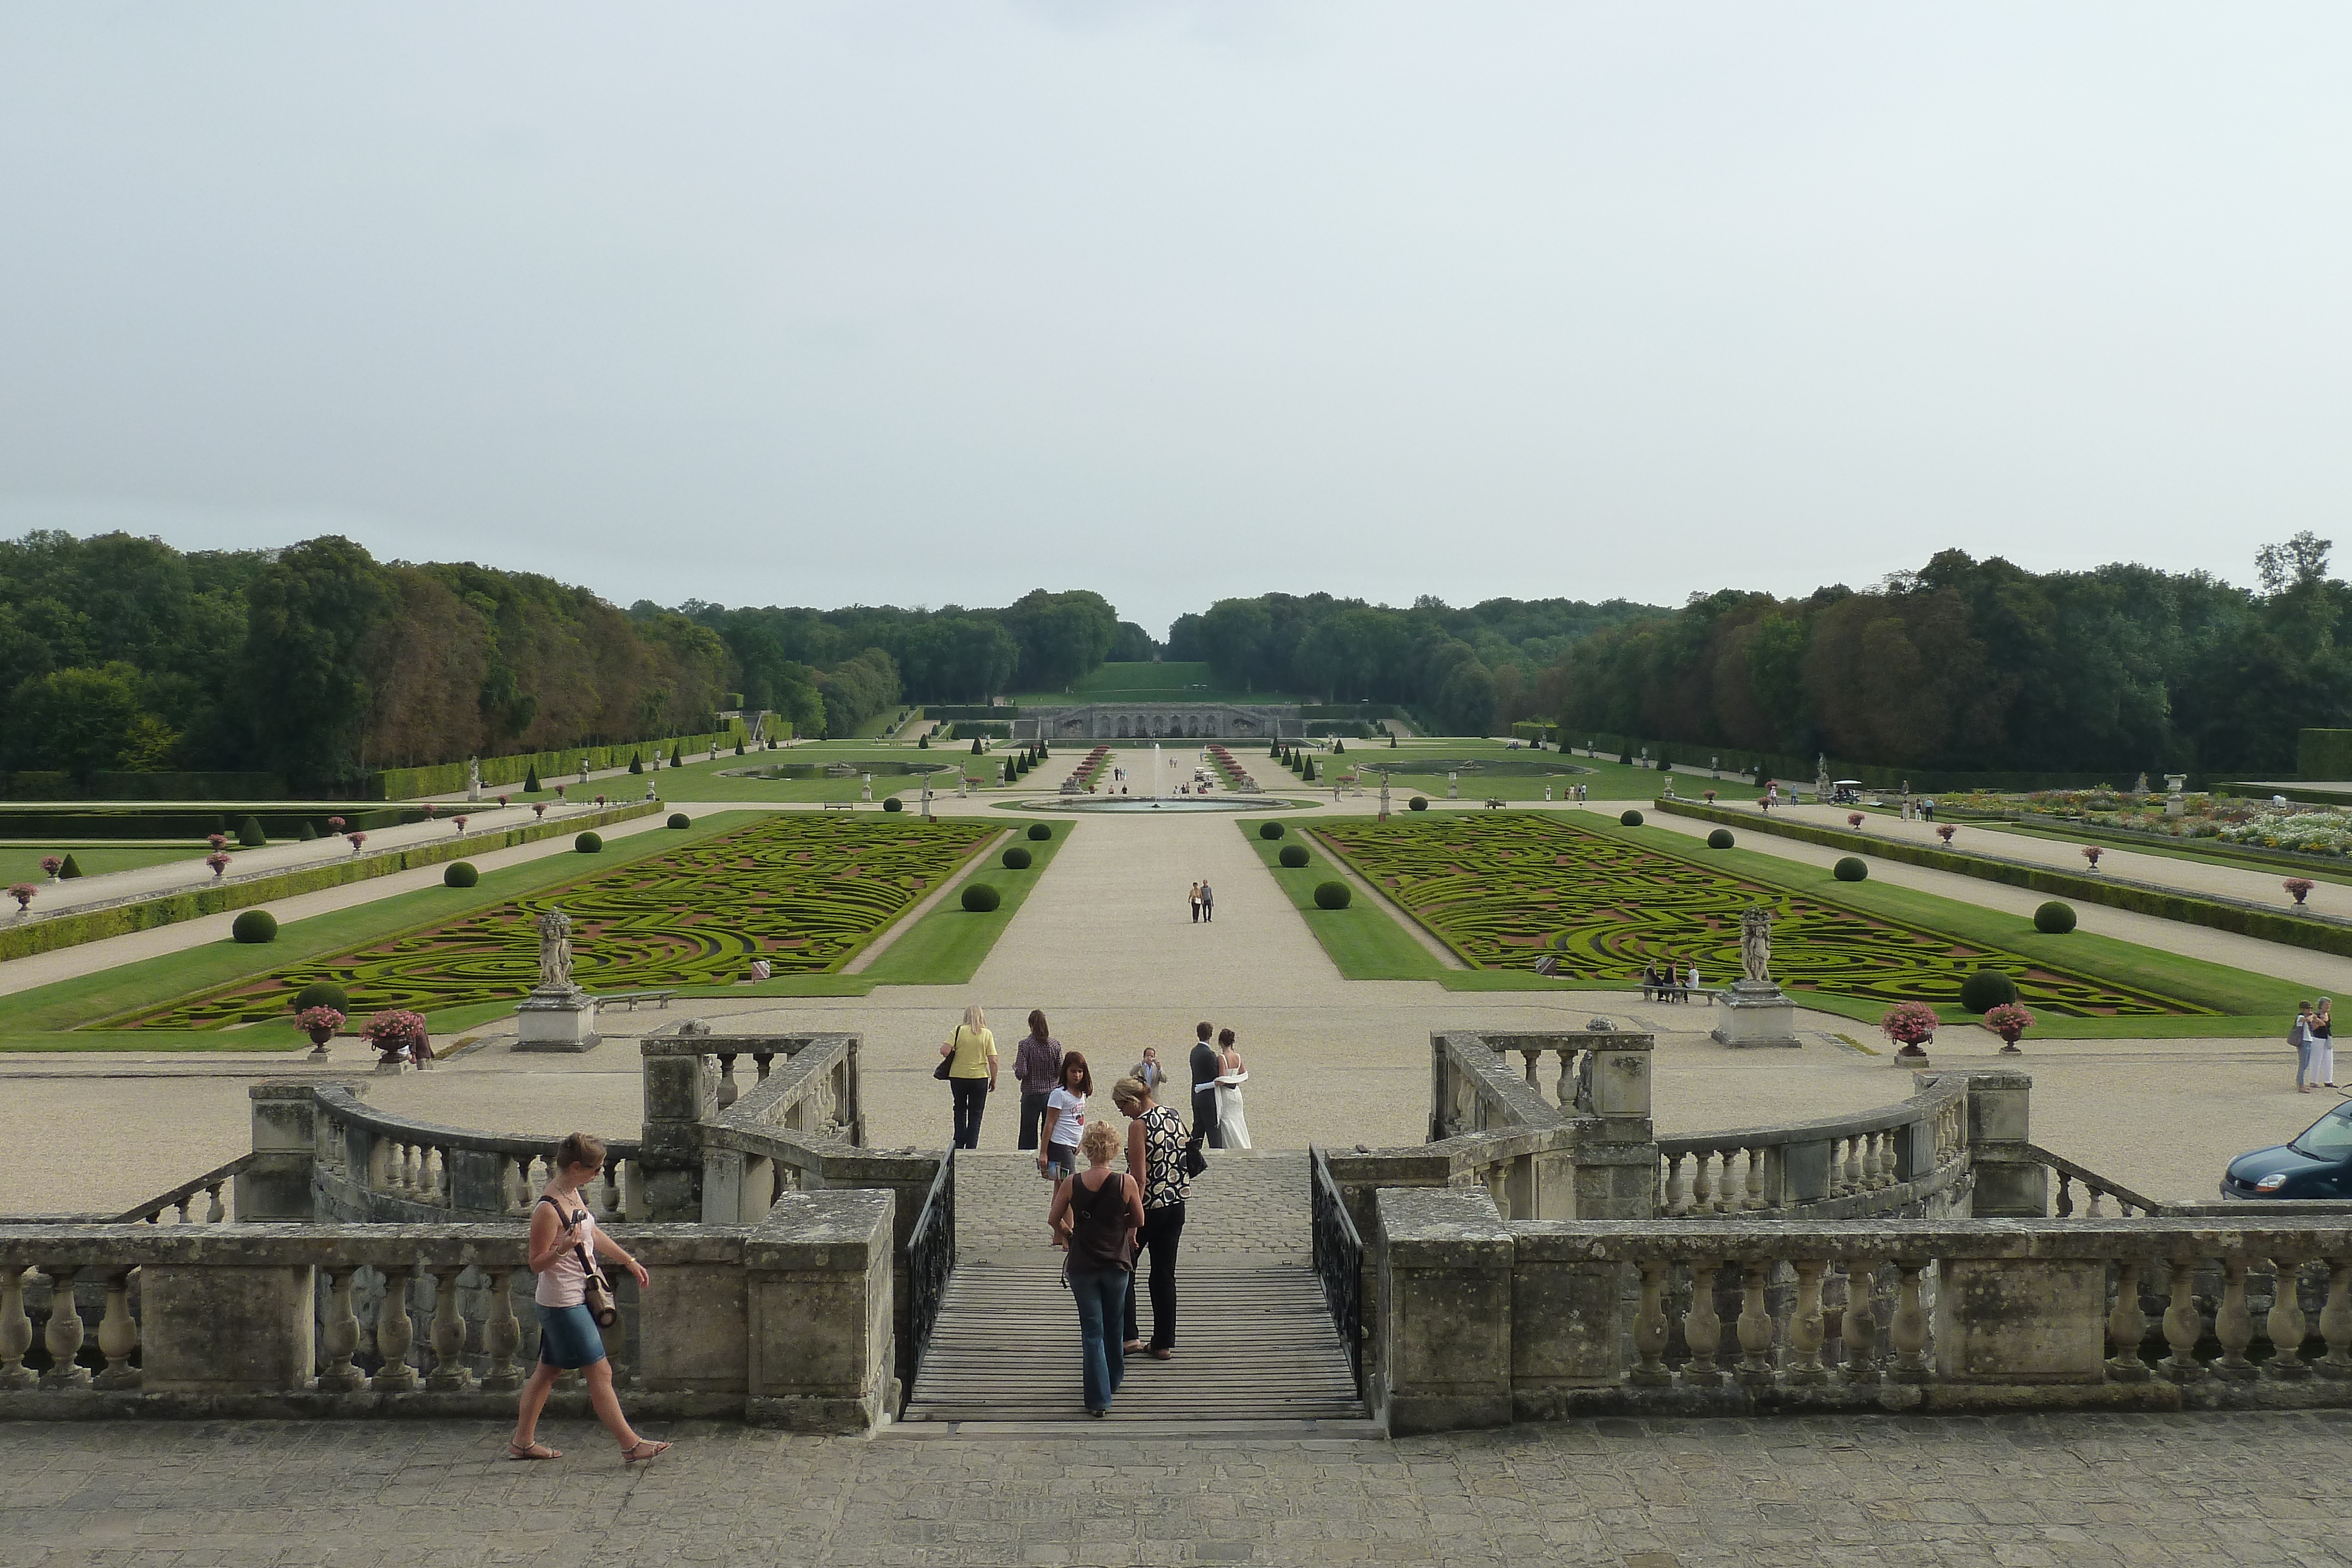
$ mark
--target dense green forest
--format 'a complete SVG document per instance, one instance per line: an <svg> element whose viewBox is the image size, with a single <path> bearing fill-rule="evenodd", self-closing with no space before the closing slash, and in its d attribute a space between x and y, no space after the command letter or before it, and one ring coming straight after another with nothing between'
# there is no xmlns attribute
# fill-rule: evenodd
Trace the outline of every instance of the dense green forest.
<svg viewBox="0 0 2352 1568"><path fill-rule="evenodd" d="M2173 574L2133 564L2042 575L1954 549L1868 591L1830 586L1799 601L1728 590L1695 598L1679 611L1610 628L1579 643L1542 680L1545 699L1524 713L1558 716L1567 729L1896 765L1992 770L2294 771L2297 729L2352 723L2351 588L2326 574L2330 543L2305 533L2258 554L2259 591L2240 590L2203 573Z"/></svg>

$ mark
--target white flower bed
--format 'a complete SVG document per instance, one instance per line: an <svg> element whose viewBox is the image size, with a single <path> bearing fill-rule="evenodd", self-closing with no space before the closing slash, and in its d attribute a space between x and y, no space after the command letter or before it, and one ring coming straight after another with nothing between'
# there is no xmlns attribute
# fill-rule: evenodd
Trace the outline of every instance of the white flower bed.
<svg viewBox="0 0 2352 1568"><path fill-rule="evenodd" d="M2321 810L2288 813L2263 812L2244 822L2223 828L2218 836L2225 841L2252 844L2265 847L2337 855L2352 854L2352 820L2336 810Z"/></svg>

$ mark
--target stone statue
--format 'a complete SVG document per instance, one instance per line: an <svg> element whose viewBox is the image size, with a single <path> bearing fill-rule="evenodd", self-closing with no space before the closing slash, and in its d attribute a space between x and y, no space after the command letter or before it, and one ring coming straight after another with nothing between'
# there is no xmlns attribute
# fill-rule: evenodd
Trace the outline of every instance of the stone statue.
<svg viewBox="0 0 2352 1568"><path fill-rule="evenodd" d="M1769 972L1773 915L1769 906L1759 904L1750 907L1742 915L1740 942L1744 981L1767 987L1772 983Z"/></svg>
<svg viewBox="0 0 2352 1568"><path fill-rule="evenodd" d="M540 989L566 990L573 987L570 917L558 906L551 906L538 920L540 941Z"/></svg>
<svg viewBox="0 0 2352 1568"><path fill-rule="evenodd" d="M467 765L467 798L469 801L478 801L481 798L482 784L479 768L478 758L469 758Z"/></svg>

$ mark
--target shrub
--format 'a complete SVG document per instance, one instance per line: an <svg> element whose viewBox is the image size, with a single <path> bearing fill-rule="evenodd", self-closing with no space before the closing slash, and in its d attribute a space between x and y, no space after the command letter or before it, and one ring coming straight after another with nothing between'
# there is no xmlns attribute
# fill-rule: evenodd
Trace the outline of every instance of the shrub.
<svg viewBox="0 0 2352 1568"><path fill-rule="evenodd" d="M268 842L268 837L255 816L248 814L241 819L237 831L237 836L241 847L263 847Z"/></svg>
<svg viewBox="0 0 2352 1568"><path fill-rule="evenodd" d="M308 842L316 841L320 835L306 818L298 824L297 841Z"/></svg>
<svg viewBox="0 0 2352 1568"><path fill-rule="evenodd" d="M1417 811L1425 811L1428 808L1428 800L1424 797L1417 795L1411 799L1408 804L1411 810Z"/></svg>
<svg viewBox="0 0 2352 1568"><path fill-rule="evenodd" d="M2044 934L2057 935L2069 933L2074 929L2077 923L2076 912L2072 906L2063 902L2053 900L2042 904L2035 911L2033 921L2036 930Z"/></svg>
<svg viewBox="0 0 2352 1568"><path fill-rule="evenodd" d="M682 766L683 759L682 753L682 744L674 743L671 757L669 760L671 768Z"/></svg>
<svg viewBox="0 0 2352 1568"><path fill-rule="evenodd" d="M971 747L971 755L982 755L983 749L982 739L975 735Z"/></svg>
<svg viewBox="0 0 2352 1568"><path fill-rule="evenodd" d="M1843 882L1861 882L1866 880L1869 874L1866 862L1857 856L1845 856L1839 859L1832 867L1833 877Z"/></svg>
<svg viewBox="0 0 2352 1568"><path fill-rule="evenodd" d="M575 852L585 853L600 852L603 847L603 841L600 834L592 831L583 832L577 835L574 841Z"/></svg>
<svg viewBox="0 0 2352 1568"><path fill-rule="evenodd" d="M1629 809L1621 813L1621 825L1633 826L1642 825L1644 820L1643 813L1639 810Z"/></svg>
<svg viewBox="0 0 2352 1568"><path fill-rule="evenodd" d="M929 734L927 732L919 737L918 747L927 749L930 747Z"/></svg>
<svg viewBox="0 0 2352 1568"><path fill-rule="evenodd" d="M897 796L886 797L881 806L885 812L892 813L902 812L904 809L904 802Z"/></svg>
<svg viewBox="0 0 2352 1568"><path fill-rule="evenodd" d="M1317 771L1314 758L1310 756L1306 760L1304 770L1302 776L1303 781L1313 782L1317 779Z"/></svg>
<svg viewBox="0 0 2352 1568"><path fill-rule="evenodd" d="M478 869L469 862L459 861L451 862L444 871L444 885L454 888L469 888L478 884L479 875Z"/></svg>
<svg viewBox="0 0 2352 1568"><path fill-rule="evenodd" d="M628 765L628 772L633 775L642 775L644 768L641 753L633 752L631 759Z"/></svg>
<svg viewBox="0 0 2352 1568"><path fill-rule="evenodd" d="M1006 869L1018 871L1028 869L1033 863L1032 852L1024 847L1014 845L1006 849L1001 857L1002 862Z"/></svg>
<svg viewBox="0 0 2352 1568"><path fill-rule="evenodd" d="M984 883L968 883L962 890L961 897L961 905L967 912L983 913L999 909L1002 901L1000 892L993 886Z"/></svg>
<svg viewBox="0 0 2352 1568"><path fill-rule="evenodd" d="M686 813L677 812L669 815L667 821L667 827L675 830L682 830L690 827L691 820Z"/></svg>
<svg viewBox="0 0 2352 1568"><path fill-rule="evenodd" d="M60 880L79 878L84 874L72 853L68 852L65 855L58 874Z"/></svg>
<svg viewBox="0 0 2352 1568"><path fill-rule="evenodd" d="M525 793L534 793L541 792L542 788L541 781L534 765L528 771L524 788Z"/></svg>
<svg viewBox="0 0 2352 1568"><path fill-rule="evenodd" d="M1634 760L1630 748L1622 752L1618 761L1621 766L1632 766Z"/></svg>
<svg viewBox="0 0 2352 1568"><path fill-rule="evenodd" d="M1718 828L1710 831L1706 841L1710 849L1723 850L1734 847L1735 840L1731 831L1727 829Z"/></svg>
<svg viewBox="0 0 2352 1568"><path fill-rule="evenodd" d="M1054 831L1049 823L1032 823L1027 829L1027 837L1034 841L1045 841L1051 840Z"/></svg>
<svg viewBox="0 0 2352 1568"><path fill-rule="evenodd" d="M1983 1014L1997 1007L2016 1002L2018 988L2009 977L1995 969L1980 969L1966 977L1959 989L1959 1002L1963 1009L1971 1013Z"/></svg>
<svg viewBox="0 0 2352 1568"><path fill-rule="evenodd" d="M1261 824L1258 830L1259 835L1263 840L1272 841L1281 839L1286 831L1285 824L1279 821L1267 821Z"/></svg>
<svg viewBox="0 0 2352 1568"><path fill-rule="evenodd" d="M1290 844L1283 847L1278 855L1279 862L1283 866L1294 869L1302 868L1308 864L1309 855L1306 846L1298 844Z"/></svg>
<svg viewBox="0 0 2352 1568"><path fill-rule="evenodd" d="M232 939L237 943L252 945L268 943L275 940L278 931L278 921L269 911L258 908L248 908L237 915L232 925Z"/></svg>
<svg viewBox="0 0 2352 1568"><path fill-rule="evenodd" d="M746 749L743 741L740 739L736 743L734 750L737 756L746 755Z"/></svg>
<svg viewBox="0 0 2352 1568"><path fill-rule="evenodd" d="M1329 881L1318 884L1313 896L1319 909L1334 911L1349 907L1352 899L1352 889L1347 883Z"/></svg>
<svg viewBox="0 0 2352 1568"><path fill-rule="evenodd" d="M326 1007L348 1014L351 1009L348 995L342 988L330 981L315 980L304 986L293 995L290 1005L293 1010L299 1013L316 1007Z"/></svg>

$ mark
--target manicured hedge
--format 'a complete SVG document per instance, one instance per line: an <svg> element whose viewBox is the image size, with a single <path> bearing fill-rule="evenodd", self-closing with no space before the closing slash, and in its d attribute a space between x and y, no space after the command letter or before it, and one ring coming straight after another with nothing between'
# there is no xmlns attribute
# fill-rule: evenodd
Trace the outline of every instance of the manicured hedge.
<svg viewBox="0 0 2352 1568"><path fill-rule="evenodd" d="M574 848L576 852L585 853L599 853L604 846L603 836L593 831L583 831L575 838Z"/></svg>
<svg viewBox="0 0 2352 1568"><path fill-rule="evenodd" d="M1860 857L1849 855L1840 858L1832 866L1832 874L1839 881L1857 883L1866 880L1869 874L1867 862Z"/></svg>
<svg viewBox="0 0 2352 1568"><path fill-rule="evenodd" d="M1050 823L1032 823L1027 830L1027 837L1034 841L1044 841L1051 840L1054 831Z"/></svg>
<svg viewBox="0 0 2352 1568"><path fill-rule="evenodd" d="M691 827L691 820L685 812L676 812L669 815L666 824L667 828L674 830L683 830Z"/></svg>
<svg viewBox="0 0 2352 1568"><path fill-rule="evenodd" d="M293 840L307 824L317 837L329 815L342 815L351 827L372 831L421 820L421 810L409 806L323 802L299 810L278 804L248 803L215 809L95 804L55 807L0 807L0 839L196 840L214 832L233 833L249 818L271 839Z"/></svg>
<svg viewBox="0 0 2352 1568"><path fill-rule="evenodd" d="M1032 852L1024 847L1017 845L1003 850L1000 862L1007 870L1026 870L1033 864Z"/></svg>
<svg viewBox="0 0 2352 1568"><path fill-rule="evenodd" d="M244 911L238 915L232 926L232 940L241 944L257 945L274 941L278 933L278 921L268 910L256 908Z"/></svg>
<svg viewBox="0 0 2352 1568"><path fill-rule="evenodd" d="M631 757L654 747L707 755L713 739L729 747L749 731L737 720L727 728L688 737L481 758L480 770L484 788L520 783L534 769L556 779L575 776L584 761L593 771L626 767ZM366 785L370 799L396 800L453 792L467 787L467 764L457 762L417 768L391 769L373 775Z"/></svg>
<svg viewBox="0 0 2352 1568"><path fill-rule="evenodd" d="M1281 839L1286 833L1286 826L1281 821L1269 821L1260 823L1258 832L1262 840L1273 841Z"/></svg>
<svg viewBox="0 0 2352 1568"><path fill-rule="evenodd" d="M1318 884L1314 893L1314 900L1318 908L1328 911L1334 911L1349 907L1352 900L1352 890L1347 883L1329 881Z"/></svg>
<svg viewBox="0 0 2352 1568"><path fill-rule="evenodd" d="M443 879L446 886L456 888L469 888L478 884L479 878L478 870L470 862L459 861L449 864L445 871Z"/></svg>
<svg viewBox="0 0 2352 1568"><path fill-rule="evenodd" d="M1001 906L1002 898L998 889L989 883L973 882L966 884L961 891L961 907L968 912L981 913L992 912Z"/></svg>
<svg viewBox="0 0 2352 1568"><path fill-rule="evenodd" d="M1710 831L1706 840L1707 846L1712 849L1721 850L1733 848L1735 844L1735 837L1728 829L1717 829Z"/></svg>
<svg viewBox="0 0 2352 1568"><path fill-rule="evenodd" d="M1307 864L1310 857L1307 848L1300 844L1290 844L1283 847L1277 856L1282 866L1293 869L1302 868Z"/></svg>

